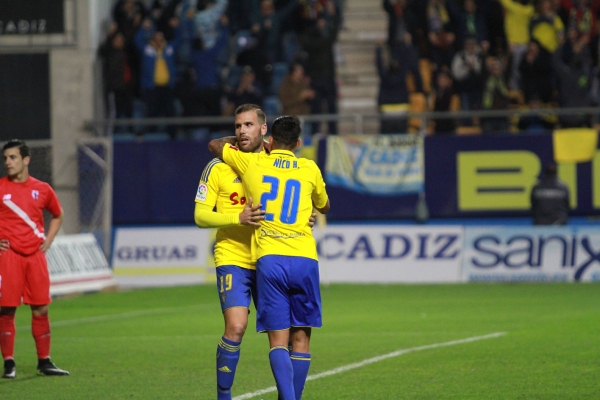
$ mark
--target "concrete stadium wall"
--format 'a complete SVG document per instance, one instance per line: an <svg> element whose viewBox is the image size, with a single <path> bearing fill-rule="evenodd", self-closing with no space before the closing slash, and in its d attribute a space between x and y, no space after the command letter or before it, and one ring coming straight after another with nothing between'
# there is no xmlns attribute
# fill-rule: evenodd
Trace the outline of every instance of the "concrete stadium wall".
<svg viewBox="0 0 600 400"><path fill-rule="evenodd" d="M113 1L103 0L77 1L77 43L75 47L50 48L51 120L51 138L60 145L54 147L53 162L53 181L58 195L66 211L63 232L69 234L79 232L78 211L79 207L76 139L90 135L83 130L84 121L93 119L94 115L95 82L94 73L98 46L102 39L103 32L109 17Z"/></svg>

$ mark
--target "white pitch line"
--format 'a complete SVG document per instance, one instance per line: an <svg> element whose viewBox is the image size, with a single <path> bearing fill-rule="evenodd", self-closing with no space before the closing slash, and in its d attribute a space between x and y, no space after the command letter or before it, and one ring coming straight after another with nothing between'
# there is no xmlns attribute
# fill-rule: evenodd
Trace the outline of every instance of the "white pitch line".
<svg viewBox="0 0 600 400"><path fill-rule="evenodd" d="M506 335L508 332L497 332L491 334L473 337L451 341L409 348L396 351L383 355L364 360L359 362L340 367L314 375L308 376L307 381L311 381L362 367L371 364L391 358L397 357L408 353L425 350L451 346L479 341L488 339L497 338ZM276 391L278 389L274 386L266 388L255 392L244 394L233 398L233 400L242 400L249 399L264 394Z"/></svg>
<svg viewBox="0 0 600 400"><path fill-rule="evenodd" d="M115 320L119 320L138 317L171 312L180 312L185 309L194 308L205 308L211 306L206 304L202 304L200 305L195 305L184 307L154 308L156 309L138 310L124 313L104 315L74 319L51 322L51 328L57 327L77 325L81 324L102 322ZM16 331L28 330L32 327L29 324L24 326L18 326Z"/></svg>

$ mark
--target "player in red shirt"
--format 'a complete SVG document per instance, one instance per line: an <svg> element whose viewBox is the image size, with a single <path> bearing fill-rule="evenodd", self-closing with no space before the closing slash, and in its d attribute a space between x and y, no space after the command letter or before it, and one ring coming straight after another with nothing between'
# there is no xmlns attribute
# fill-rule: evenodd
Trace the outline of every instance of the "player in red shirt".
<svg viewBox="0 0 600 400"><path fill-rule="evenodd" d="M14 320L17 307L22 303L30 305L32 312L32 333L36 346L38 358L37 372L44 375L69 375L69 373L57 367L50 361L50 326L48 316L48 305L51 301L49 273L45 253L51 245L63 221L64 213L57 197L50 185L29 176L28 167L30 160L29 149L23 141L14 139L3 145L3 158L7 176L0 179L0 347L4 360L4 369L3 378L15 378L14 343L16 330ZM53 217L45 234L43 212L45 208Z"/></svg>

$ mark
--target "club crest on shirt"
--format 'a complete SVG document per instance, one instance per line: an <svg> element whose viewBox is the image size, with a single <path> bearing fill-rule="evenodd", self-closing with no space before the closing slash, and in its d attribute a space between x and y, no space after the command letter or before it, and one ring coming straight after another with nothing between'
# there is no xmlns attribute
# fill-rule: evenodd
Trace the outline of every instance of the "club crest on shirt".
<svg viewBox="0 0 600 400"><path fill-rule="evenodd" d="M39 198L39 191L37 190L32 190L32 198L36 200Z"/></svg>
<svg viewBox="0 0 600 400"><path fill-rule="evenodd" d="M199 185L196 197L196 200L203 201L205 201L207 196L208 188L206 184L204 183L200 183L200 185Z"/></svg>

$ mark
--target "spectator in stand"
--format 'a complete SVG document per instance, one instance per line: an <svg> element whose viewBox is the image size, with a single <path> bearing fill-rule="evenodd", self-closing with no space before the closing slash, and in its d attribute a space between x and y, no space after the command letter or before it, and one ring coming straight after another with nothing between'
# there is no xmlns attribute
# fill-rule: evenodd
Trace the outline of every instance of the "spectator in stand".
<svg viewBox="0 0 600 400"><path fill-rule="evenodd" d="M298 4L297 0L291 1L287 1L283 6L276 8L273 0L260 0L259 7L259 12L255 22L253 23L252 30L253 35L258 39L259 45L263 50L270 64L271 63L284 60L282 45L282 33L290 22L295 11L297 11Z"/></svg>
<svg viewBox="0 0 600 400"><path fill-rule="evenodd" d="M461 100L461 108L464 110L476 110L480 109L483 83L484 65L483 53L479 47L476 38L472 37L468 37L465 41L465 45L464 50L457 52L452 61L451 69Z"/></svg>
<svg viewBox="0 0 600 400"><path fill-rule="evenodd" d="M584 45L590 45L594 40L598 33L597 20L597 14L600 9L600 2L595 1L592 5L590 0L560 0L561 8L567 18L563 20L567 26L568 31L572 29L576 32L576 41Z"/></svg>
<svg viewBox="0 0 600 400"><path fill-rule="evenodd" d="M403 133L407 132L407 119L403 118L394 118L392 117L407 113L409 108L409 94L407 86L407 76L410 72L414 79L417 92L423 92L423 86L421 77L418 66L418 61L416 51L410 44L403 42L395 42L394 48L390 49L391 54L387 63L384 61L383 48L381 44L376 48L376 63L380 81L378 97L379 112L393 118L386 118L382 119L381 124L380 133Z"/></svg>
<svg viewBox="0 0 600 400"><path fill-rule="evenodd" d="M519 68L524 55L527 51L528 44L530 40L529 26L535 10L530 0L500 0L505 10L505 31L512 57L510 80L510 88L514 90L521 90Z"/></svg>
<svg viewBox="0 0 600 400"><path fill-rule="evenodd" d="M139 54L135 45L135 36L139 29L147 13L147 10L142 0L118 0L113 9L113 20L116 22L118 31L123 33L125 40L125 48L127 55L128 61L131 67L134 94L136 98L140 96L139 77L139 72L141 68L141 62Z"/></svg>
<svg viewBox="0 0 600 400"><path fill-rule="evenodd" d="M336 18L332 19L332 23L328 23L324 18L319 18L313 26L305 31L302 36L302 47L308 54L307 69L307 73L311 79L311 85L315 91L315 95L312 105L312 114L337 114L338 110L337 103L337 92L334 53L334 45L336 41L338 32L338 27ZM328 134L337 134L337 125L335 121L328 122ZM319 123L314 123L312 129L313 134L320 132ZM336 12L330 8L329 12Z"/></svg>
<svg viewBox="0 0 600 400"><path fill-rule="evenodd" d="M501 61L492 57L489 61L489 75L485 83L484 87L482 105L484 110L507 110L509 103L509 94L505 79L503 66ZM482 119L482 129L483 133L505 132L510 128L506 117L487 117Z"/></svg>
<svg viewBox="0 0 600 400"><path fill-rule="evenodd" d="M549 53L554 53L564 40L564 24L556 12L551 1L552 0L540 0L537 4L537 10L530 23L530 35L532 40L534 40L540 44L541 48Z"/></svg>
<svg viewBox="0 0 600 400"><path fill-rule="evenodd" d="M553 68L557 83L558 89L558 103L560 107L569 108L591 107L595 104L590 93L590 86L591 78L589 64L589 55L587 47L577 46L573 49L573 54L568 65L565 63L562 56L564 45L553 54ZM559 117L560 124L563 128L591 126L592 122L591 115L570 115Z"/></svg>
<svg viewBox="0 0 600 400"><path fill-rule="evenodd" d="M409 0L405 9L407 22L409 22L408 18L409 18L413 29L410 33L413 35L412 40L413 44L417 49L421 57L430 58L430 54L428 32L428 18L427 11L428 5L426 1L419 1Z"/></svg>
<svg viewBox="0 0 600 400"><path fill-rule="evenodd" d="M105 43L101 47L99 53L103 60L103 71L105 90L109 114L111 118L132 118L133 113L134 86L132 69L125 46L125 37L121 32L117 31L117 26L115 22L111 27L111 31Z"/></svg>
<svg viewBox="0 0 600 400"><path fill-rule="evenodd" d="M449 12L446 6L446 0L430 0L427 9L428 27L429 31L428 36L430 48L430 57L435 69L445 66L450 66L454 52L456 37Z"/></svg>
<svg viewBox="0 0 600 400"><path fill-rule="evenodd" d="M487 28L488 41L490 42L489 54L496 57L507 56L509 53L508 45L505 30L505 14L502 4L497 0L486 0L484 1L477 1L479 11L483 14L486 22Z"/></svg>
<svg viewBox="0 0 600 400"><path fill-rule="evenodd" d="M570 63L575 54L586 59L591 59L591 53L589 45L592 39L592 35L596 28L596 19L587 1L579 1L576 8L570 1L564 0L562 5L567 4L571 6L565 8L569 15L567 29L567 39L562 49L562 54L563 60L566 64Z"/></svg>
<svg viewBox="0 0 600 400"><path fill-rule="evenodd" d="M383 7L388 16L388 37L387 42L388 46L392 46L397 42L412 41L413 33L415 28L414 23L415 19L407 5L407 0L383 0Z"/></svg>
<svg viewBox="0 0 600 400"><path fill-rule="evenodd" d="M240 31L247 30L251 30L253 22L258 18L258 8L255 0L251 1L245 0L229 0L227 8L225 13L229 21L230 34L235 34Z"/></svg>
<svg viewBox="0 0 600 400"><path fill-rule="evenodd" d="M145 20L141 28L136 35L136 45L142 57L141 79L142 99L146 108L146 117L175 117L174 94L174 89L176 78L175 52L179 43L179 30L175 30L175 39L169 43L165 40L164 35L161 31L155 30L150 20ZM172 125L169 129L169 135L174 139L177 131ZM174 17L171 21L171 27L176 28L180 22Z"/></svg>
<svg viewBox="0 0 600 400"><path fill-rule="evenodd" d="M194 41L191 54L191 61L193 74L188 73L188 82L192 83L194 87L190 88L183 84L179 85L178 90L188 101L181 99L184 111L184 115L195 116L218 116L222 114L221 109L221 98L222 94L220 73L217 59L220 51L228 44L229 37L228 22L227 17L221 16L221 23L220 32L214 46L208 49L204 48L204 42L201 37L197 37ZM189 110L193 110L190 114Z"/></svg>
<svg viewBox="0 0 600 400"><path fill-rule="evenodd" d="M521 61L519 68L521 81L520 86L523 92L525 102L528 103L534 98L536 98L543 103L548 103L552 101L553 93L553 81L551 57L546 53L541 53L539 45L533 41L528 44L526 52Z"/></svg>
<svg viewBox="0 0 600 400"><path fill-rule="evenodd" d="M298 0L299 6L299 14L300 18L299 27L300 32L310 28L316 24L319 19L325 19L328 25L335 25L339 26L341 21L340 16L341 11L338 2L330 0Z"/></svg>
<svg viewBox="0 0 600 400"><path fill-rule="evenodd" d="M175 93L181 105L181 117L195 117L207 115L206 104L205 103L206 96L203 95L202 91L196 88L197 80L196 74L193 68L187 68L183 73L180 80L177 83L175 87ZM183 127L187 134L190 134L203 126L199 125L187 125Z"/></svg>
<svg viewBox="0 0 600 400"><path fill-rule="evenodd" d="M113 8L113 21L117 23L118 30L123 33L127 42L133 42L134 37L147 13L143 0L118 0Z"/></svg>
<svg viewBox="0 0 600 400"><path fill-rule="evenodd" d="M193 19L196 36L203 37L205 49L209 49L214 46L219 32L219 22L221 17L225 12L228 4L228 0L216 0L213 5L210 0L186 0L184 1L193 5L194 1L197 4L195 8L186 3L182 9L186 9L186 18Z"/></svg>
<svg viewBox="0 0 600 400"><path fill-rule="evenodd" d="M456 111L460 110L460 100L455 92L451 75L447 68L440 68L436 75L436 87L435 96L433 100L433 111L445 112L452 111ZM454 133L456 126L456 120L448 118L437 118L434 120L435 126L434 132L437 134L447 134Z"/></svg>
<svg viewBox="0 0 600 400"><path fill-rule="evenodd" d="M246 44L241 49L239 53L236 57L236 65L241 67L246 66L250 66L255 74L257 83L261 89L265 91L270 88L273 76L273 68L269 60L265 51L265 47L258 41L254 38L250 38Z"/></svg>
<svg viewBox="0 0 600 400"><path fill-rule="evenodd" d="M533 115L520 118L518 124L519 130L531 133L550 133L556 127L557 119L555 115L550 113L544 113L539 115ZM536 93L528 100L528 110L538 110L543 109L543 103Z"/></svg>
<svg viewBox="0 0 600 400"><path fill-rule="evenodd" d="M463 47L467 37L475 37L485 53L489 50L490 45L489 40L488 29L485 16L478 8L475 0L464 0L462 9L456 6L455 2L451 0L447 2L447 8L450 13L452 19L456 21L457 41L458 47Z"/></svg>
<svg viewBox="0 0 600 400"><path fill-rule="evenodd" d="M180 27L174 28L171 24L171 20L177 17L176 10L183 0L154 0L150 13L155 27L164 34L166 40L169 41L173 40L175 36L175 29L180 29Z"/></svg>
<svg viewBox="0 0 600 400"><path fill-rule="evenodd" d="M272 63L281 60L282 54L280 33L283 28L282 24L287 21L296 7L296 3L290 3L283 8L276 11L272 0L261 0L259 15L252 28L252 36L242 48L236 59L236 64L241 66L250 65L256 73L257 80L265 89L270 88L272 80L273 70Z"/></svg>
<svg viewBox="0 0 600 400"><path fill-rule="evenodd" d="M231 116L229 115L234 115L234 111L242 104L255 104L262 107L264 97L262 89L257 85L255 73L250 66L244 66L240 79L239 85L228 95L228 103L224 115Z"/></svg>
<svg viewBox="0 0 600 400"><path fill-rule="evenodd" d="M310 86L302 64L299 62L293 62L289 68L289 72L284 78L279 89L279 97L282 107L282 115L306 115L310 114L311 106L311 102L315 95L314 91Z"/></svg>

